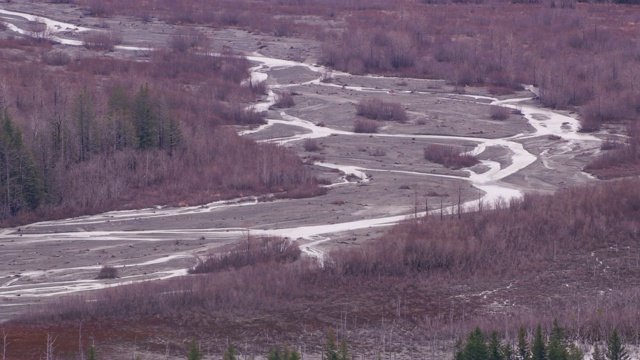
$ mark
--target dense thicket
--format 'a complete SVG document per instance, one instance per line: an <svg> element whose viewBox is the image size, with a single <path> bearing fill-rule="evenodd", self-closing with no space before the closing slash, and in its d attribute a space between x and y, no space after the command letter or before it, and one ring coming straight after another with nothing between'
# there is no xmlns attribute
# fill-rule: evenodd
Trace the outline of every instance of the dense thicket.
<svg viewBox="0 0 640 360"><path fill-rule="evenodd" d="M3 110L0 143L2 174L0 178L0 220L15 219L15 215L30 216L35 209L42 216L66 216L118 208L163 204L198 203L234 196L273 192L287 196L305 196L322 193L315 181L294 153L279 146L257 143L237 136L234 130L223 125L262 123L262 116L245 106L254 99L253 89L240 83L249 76L247 60L235 55L210 56L185 52L156 51L144 62L89 57L46 66L53 53L46 44L25 44L24 40L6 40L5 52L21 55L21 61L1 60L0 76L3 80L0 94Z"/></svg>
<svg viewBox="0 0 640 360"><path fill-rule="evenodd" d="M188 271L192 274L209 273L232 269L237 269L249 266L255 266L259 264L270 263L290 263L300 259L301 251L297 243L288 239L276 237L253 237L249 236L245 241L242 241L223 252L211 254L204 259L199 259L198 264Z"/></svg>
<svg viewBox="0 0 640 360"><path fill-rule="evenodd" d="M463 214L460 221L454 219L439 221L439 214L434 214L421 221L408 222L395 227L374 245L352 250L343 250L332 255L333 265L337 271L346 275L404 275L415 272L443 272L464 275L517 275L527 271L540 270L540 265L579 250L593 249L612 244L619 246L635 246L640 227L640 188L636 179L587 188L573 188L559 191L553 196L526 194L522 200L513 201L509 204L497 204L497 208Z"/></svg>

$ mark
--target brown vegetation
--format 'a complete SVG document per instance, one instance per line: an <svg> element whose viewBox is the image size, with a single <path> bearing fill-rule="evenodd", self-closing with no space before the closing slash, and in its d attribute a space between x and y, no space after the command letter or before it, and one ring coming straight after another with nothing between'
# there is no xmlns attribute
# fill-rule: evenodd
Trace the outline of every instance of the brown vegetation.
<svg viewBox="0 0 640 360"><path fill-rule="evenodd" d="M295 104L294 97L293 99L293 94L289 91L282 91L277 93L276 94L276 100L274 104L274 107L279 108L289 108L294 106Z"/></svg>
<svg viewBox="0 0 640 360"><path fill-rule="evenodd" d="M538 2L531 4L499 4L488 1L449 5L447 1L425 1L420 5L394 2L393 8L414 9L408 12L396 11L380 11L352 15L345 30L331 33L324 37L323 63L334 68L358 74L378 73L417 77L444 78L458 85L489 85L492 92L500 94L506 92L498 89L521 89L521 84L533 84L540 88L540 99L544 105L555 108L580 108L584 131L596 130L604 122L636 119L638 112L638 89L635 78L637 37L630 34L638 29L628 27L623 19L637 16L638 11L636 7L580 3L575 6L563 8L550 7L548 2Z"/></svg>
<svg viewBox="0 0 640 360"><path fill-rule="evenodd" d="M171 49L175 51L181 52L185 52L193 48L200 48L200 49L208 47L210 44L209 39L203 34L195 29L189 28L191 29L181 29L177 30L174 34L170 36L168 40L168 44Z"/></svg>
<svg viewBox="0 0 640 360"><path fill-rule="evenodd" d="M114 279L118 277L118 271L115 267L108 265L104 265L100 270L96 278L97 279Z"/></svg>
<svg viewBox="0 0 640 360"><path fill-rule="evenodd" d="M277 263L290 263L299 259L301 252L296 242L287 239L276 237L253 237L249 236L246 240L234 245L229 249L226 249L221 252L209 255L205 260L199 260L198 264L193 268L189 270L189 273L196 274L216 272L233 269L237 269L249 266L256 266L260 264Z"/></svg>
<svg viewBox="0 0 640 360"><path fill-rule="evenodd" d="M148 63L97 57L87 57L72 61L56 52L46 53L42 61L56 66L57 70L39 66L36 55L23 51L28 60L19 63L3 60L2 75L6 85L0 97L5 110L0 150L11 154L8 165L16 172L0 182L14 189L0 198L2 212L0 219L21 222L35 209L40 217L67 216L117 208L147 206L158 204L199 203L242 195L269 192L300 197L319 194L323 191L293 152L275 145L261 144L237 136L233 130L222 126L226 124L257 124L263 122L262 115L246 108L246 103L254 100L254 90L239 84L249 76L247 59L228 53L220 56L164 51L153 52ZM18 177L24 179L16 184L12 179ZM16 40L15 48L23 46Z"/></svg>
<svg viewBox="0 0 640 360"><path fill-rule="evenodd" d="M316 139L310 138L304 140L303 145L304 150L309 152L313 152L321 150L321 146Z"/></svg>
<svg viewBox="0 0 640 360"><path fill-rule="evenodd" d="M449 168L458 169L464 167L470 167L479 163L479 161L475 156L464 153L462 149L452 146L436 144L431 144L424 148L424 156L426 160L443 165Z"/></svg>
<svg viewBox="0 0 640 360"><path fill-rule="evenodd" d="M377 121L359 118L358 118L354 120L354 132L357 133L375 133L377 132L380 125Z"/></svg>
<svg viewBox="0 0 640 360"><path fill-rule="evenodd" d="M388 102L375 98L367 99L361 101L356 105L357 115L376 120L385 120L396 121L402 123L406 122L407 118L406 112L402 104L394 102Z"/></svg>
<svg viewBox="0 0 640 360"><path fill-rule="evenodd" d="M273 4L257 2L248 7L236 2L217 1L215 11L201 0L189 2L164 0L156 1L153 9L143 9L134 3L121 0L96 1L78 0L79 4L98 14L134 14L147 19L151 10L158 18L177 23L196 23L214 26L233 26L277 35L290 34L313 37L323 42L321 62L330 67L358 74L376 73L429 78L447 79L461 90L467 85L487 85L491 93L499 95L522 89L521 84L533 84L539 88L539 100L548 107L577 109L580 113L583 132L597 131L604 122L636 121L640 107L638 102L640 92L636 72L638 28L631 26L639 10L634 6L570 1L517 1L505 4L489 0L469 2L440 0L434 1L414 1L372 2L363 0L344 2L328 0L298 1L283 1ZM331 19L343 20L346 25L329 31L303 20L310 15Z"/></svg>
<svg viewBox="0 0 640 360"><path fill-rule="evenodd" d="M367 337L368 324L377 323L384 317L400 332L406 327L412 330L398 337L398 341L425 343L464 334L477 325L514 334L521 325L530 330L543 318L558 318L566 327L568 336L589 341L602 340L614 326L629 340L636 337L639 267L637 262L640 201L640 183L636 180L624 180L594 187L567 189L552 195L528 195L509 204L500 203L478 212L464 212L460 216L432 216L409 220L396 226L384 237L365 245L333 252L325 256L323 265L303 258L291 263L298 255L283 249L293 249L291 242L276 240L276 251L269 245L248 256L256 243L243 243L228 253L214 257L214 274L202 274L161 282L135 284L57 301L54 313L49 305L28 322L66 324L73 329L81 319L86 324L102 324L102 330L94 332L102 341L107 341L106 324L126 323L125 319L136 318L140 324L162 317L162 323L155 320L150 338L157 338L159 330L174 334L177 326L197 334L242 341L244 335L254 340L252 329L272 329L280 333L280 341L299 336L298 328L327 329L345 311L361 325L349 325L354 343L379 348L356 335L362 329L361 336ZM495 308L490 304L505 301L519 305ZM269 320L273 317L290 321L287 326ZM7 325L8 331L23 326L15 322ZM145 341L139 332L137 342ZM256 240L259 245L268 240Z"/></svg>
<svg viewBox="0 0 640 360"><path fill-rule="evenodd" d="M634 176L640 174L640 125L636 123L628 126L627 131L629 135L626 143L622 143L614 141L604 141L601 148L607 151L592 160L583 170L592 174L601 179L609 179L627 176Z"/></svg>
<svg viewBox="0 0 640 360"><path fill-rule="evenodd" d="M505 107L492 105L490 108L490 115L491 119L503 121L508 119L511 115L511 109Z"/></svg>
<svg viewBox="0 0 640 360"><path fill-rule="evenodd" d="M113 50L115 46L122 42L122 35L113 32L97 31L93 31L83 35L83 42L85 47L89 49L96 50Z"/></svg>

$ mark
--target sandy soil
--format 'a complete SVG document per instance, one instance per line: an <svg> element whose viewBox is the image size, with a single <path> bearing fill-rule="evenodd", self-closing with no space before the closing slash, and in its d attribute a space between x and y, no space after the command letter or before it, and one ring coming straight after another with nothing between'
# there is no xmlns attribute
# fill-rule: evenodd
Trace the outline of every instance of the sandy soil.
<svg viewBox="0 0 640 360"><path fill-rule="evenodd" d="M196 263L196 257L251 234L276 233L296 238L303 244L315 243L318 251L366 241L381 234L385 227L327 226L392 216L409 217L415 212L417 198L420 211L424 209L426 197L431 209L438 207L441 198L445 206L455 204L459 190L464 200L474 202L483 192L465 180L470 174L464 170L450 170L424 160L423 149L429 143L446 143L472 150L479 141L452 138L458 136L481 139L500 139L534 132L534 128L524 116L515 114L505 121L490 120L489 113L490 100L483 89L467 89L467 95L456 94L443 81L357 76L337 74L331 84L315 82L322 74L300 65L270 69L268 83L274 88L285 88L295 93L295 106L289 109L269 110L268 119L287 120L291 116L341 132L336 135L319 138L320 152L305 152L300 141L283 141L310 162L319 176L337 184L325 195L317 198L258 202L253 199L172 209L164 208L108 213L95 216L33 224L16 229L4 229L0 238L0 320L7 319L25 309L23 305L43 302L50 298L129 282L178 276ZM551 192L562 187L595 181L580 170L598 150L598 141L571 141L542 135L514 139L538 159L533 163L501 181L502 187L520 190ZM130 18L96 19L85 17L76 7L17 1L2 8L34 13L88 27L115 30L123 34L125 46L162 47L176 27L156 21L145 23ZM221 30L201 28L213 41L213 52L225 46L249 54L258 51L268 57L314 63L320 44L307 40L270 37L233 29ZM410 115L407 124L384 123L379 134L351 135L356 103L371 96L402 103ZM294 124L279 123L249 135L260 141L282 140L297 134L308 134L309 130ZM504 169L512 164L512 154L507 147L492 145L478 156L482 160L492 160ZM325 167L322 163L358 166L366 177L342 179L347 175ZM105 263L118 267L120 279L95 280L98 271ZM146 57L149 52L116 50L103 56ZM88 50L56 44L62 50L84 55ZM520 92L513 98L534 97L530 92ZM485 165L472 169L480 174L490 169ZM431 139L424 135L444 135L450 138ZM5 18L20 27L21 20ZM311 226L325 226L326 231ZM529 106L539 106L531 100Z"/></svg>

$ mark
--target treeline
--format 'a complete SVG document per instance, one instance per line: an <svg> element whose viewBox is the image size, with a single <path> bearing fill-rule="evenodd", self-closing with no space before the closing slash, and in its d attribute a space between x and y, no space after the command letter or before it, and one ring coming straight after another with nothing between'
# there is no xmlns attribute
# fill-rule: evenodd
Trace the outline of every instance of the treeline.
<svg viewBox="0 0 640 360"><path fill-rule="evenodd" d="M567 337L563 328L554 320L550 333L544 336L541 325L537 325L534 334L528 334L523 326L518 331L517 343L501 342L499 334L494 330L487 337L478 326L470 333L464 343L460 338L455 345L453 360L581 360L586 359L582 348L588 344L577 345ZM616 329L613 329L604 347L597 343L592 346L591 360L630 360L629 356ZM576 340L580 344L580 339Z"/></svg>
<svg viewBox="0 0 640 360"><path fill-rule="evenodd" d="M18 50L25 57L20 63L2 59L0 101L3 110L0 143L2 174L0 178L0 221L21 222L43 217L76 215L114 209L164 204L199 203L236 196L273 192L283 196L307 196L319 194L323 191L293 152L274 145L262 144L238 137L233 130L223 125L263 123L262 116L247 107L261 89L241 84L249 75L249 61L231 53L218 56L160 50L153 53L147 62L88 57L47 65L55 52L46 44L35 43L24 46L24 40L5 40L8 49Z"/></svg>

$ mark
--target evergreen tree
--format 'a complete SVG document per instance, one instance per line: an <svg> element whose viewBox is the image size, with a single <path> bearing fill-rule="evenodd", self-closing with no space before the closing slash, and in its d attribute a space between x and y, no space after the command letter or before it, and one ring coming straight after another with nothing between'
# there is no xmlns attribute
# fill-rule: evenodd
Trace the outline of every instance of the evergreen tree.
<svg viewBox="0 0 640 360"><path fill-rule="evenodd" d="M27 211L34 210L38 207L44 196L44 190L41 177L22 141L22 134L14 125L7 111L5 111L2 116L0 131L0 200L1 212L0 217L12 216L17 214L22 211Z"/></svg>
<svg viewBox="0 0 640 360"><path fill-rule="evenodd" d="M182 142L182 136L179 122L176 118L172 116L162 103L159 103L157 107L159 108L158 115L159 122L158 131L158 139L157 144L158 148L164 150L170 155L179 147Z"/></svg>
<svg viewBox="0 0 640 360"><path fill-rule="evenodd" d="M547 356L548 360L567 360L568 356L568 352L565 343L564 335L564 331L558 324L557 320L554 319L549 343L547 351Z"/></svg>
<svg viewBox="0 0 640 360"><path fill-rule="evenodd" d="M583 360L584 358L584 353L574 344L570 344L567 351L568 351L567 359L570 360Z"/></svg>
<svg viewBox="0 0 640 360"><path fill-rule="evenodd" d="M285 345L283 349L279 346L277 346L272 348L267 356L267 360L300 360L300 354L295 348L291 348Z"/></svg>
<svg viewBox="0 0 640 360"><path fill-rule="evenodd" d="M489 356L489 352L486 344L484 335L478 326L469 335L467 342L464 349L464 360L486 360Z"/></svg>
<svg viewBox="0 0 640 360"><path fill-rule="evenodd" d="M536 360L547 360L545 344L542 333L541 325L537 325L531 352L532 354L531 359Z"/></svg>
<svg viewBox="0 0 640 360"><path fill-rule="evenodd" d="M502 347L501 351L502 357L505 360L514 360L516 359L515 354L511 345L507 343Z"/></svg>
<svg viewBox="0 0 640 360"><path fill-rule="evenodd" d="M223 360L236 360L236 350L234 345L232 344L230 344L227 349L223 356Z"/></svg>
<svg viewBox="0 0 640 360"><path fill-rule="evenodd" d="M295 349L291 349L291 350L288 355L288 359L286 360L301 360L301 356L299 352Z"/></svg>
<svg viewBox="0 0 640 360"><path fill-rule="evenodd" d="M456 341L454 348L454 360L464 360L464 356L465 356L462 342L460 338L459 337Z"/></svg>
<svg viewBox="0 0 640 360"><path fill-rule="evenodd" d="M144 84L139 90L135 97L133 105L133 118L135 127L136 137L139 149L146 150L156 147L157 143L156 134L157 130L156 117L153 110L153 105L150 96L148 86Z"/></svg>
<svg viewBox="0 0 640 360"><path fill-rule="evenodd" d="M201 360L203 356L202 355L195 340L191 340L187 356L187 360Z"/></svg>
<svg viewBox="0 0 640 360"><path fill-rule="evenodd" d="M490 338L489 343L488 349L489 355L488 359L491 360L503 360L503 356L501 350L500 340L498 339L498 335L496 331L493 331Z"/></svg>
<svg viewBox="0 0 640 360"><path fill-rule="evenodd" d="M281 355L281 350L279 346L275 346L277 347L272 347L267 356L267 360L284 360L282 354Z"/></svg>
<svg viewBox="0 0 640 360"><path fill-rule="evenodd" d="M108 103L108 115L112 130L112 145L114 150L122 150L126 148L135 146L135 128L132 122L131 115L131 105L129 101L128 96L121 85L116 85L111 92Z"/></svg>
<svg viewBox="0 0 640 360"><path fill-rule="evenodd" d="M343 339L340 345L338 356L338 360L350 360L351 358L348 343Z"/></svg>
<svg viewBox="0 0 640 360"><path fill-rule="evenodd" d="M325 346L324 353L324 359L327 360L340 360L337 349L336 338L336 337L335 333L331 330L330 329L327 335L327 342Z"/></svg>
<svg viewBox="0 0 640 360"><path fill-rule="evenodd" d="M95 115L93 107L93 101L90 94L84 89L78 96L74 105L73 112L73 118L77 130L78 152L76 160L81 162L89 160L93 152L95 151L94 146L95 139L94 129Z"/></svg>
<svg viewBox="0 0 640 360"><path fill-rule="evenodd" d="M607 346L606 359L609 360L626 360L630 359L624 346L623 345L621 340L616 329L614 329L607 342Z"/></svg>
<svg viewBox="0 0 640 360"><path fill-rule="evenodd" d="M530 354L527 342L526 335L526 331L525 329L522 325L519 329L518 334L518 359L521 360L529 360L530 358Z"/></svg>
<svg viewBox="0 0 640 360"><path fill-rule="evenodd" d="M87 353L87 360L96 360L96 353L95 348L94 346L90 346Z"/></svg>

